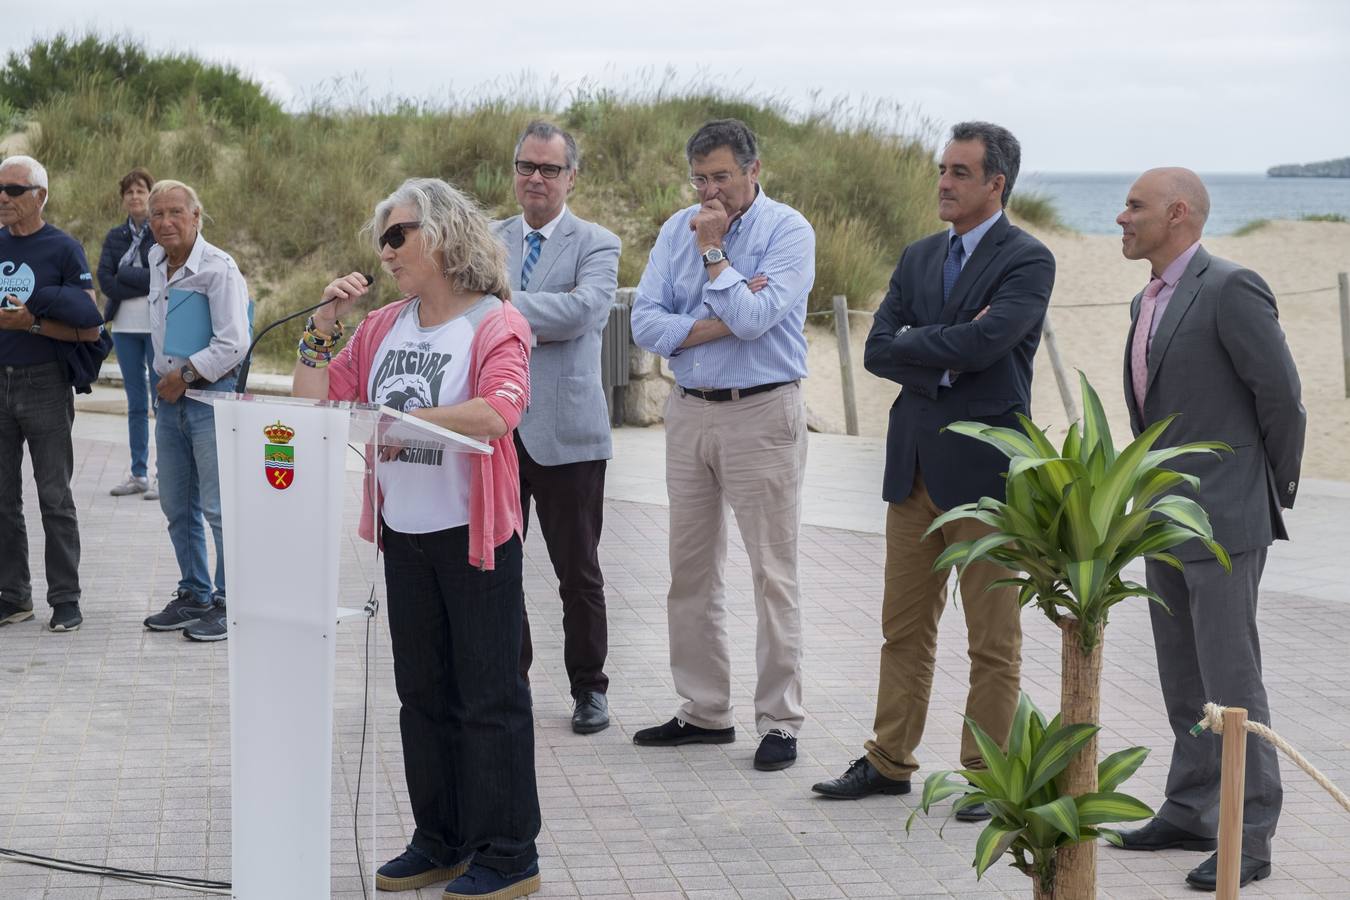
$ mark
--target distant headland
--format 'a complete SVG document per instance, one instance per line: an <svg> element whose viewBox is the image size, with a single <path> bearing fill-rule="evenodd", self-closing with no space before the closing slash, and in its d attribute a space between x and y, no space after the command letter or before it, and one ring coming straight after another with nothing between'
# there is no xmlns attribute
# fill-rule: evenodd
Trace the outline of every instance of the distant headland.
<svg viewBox="0 0 1350 900"><path fill-rule="evenodd" d="M1271 177L1311 177L1350 178L1350 157L1306 164L1287 164L1270 167L1267 171L1267 175Z"/></svg>

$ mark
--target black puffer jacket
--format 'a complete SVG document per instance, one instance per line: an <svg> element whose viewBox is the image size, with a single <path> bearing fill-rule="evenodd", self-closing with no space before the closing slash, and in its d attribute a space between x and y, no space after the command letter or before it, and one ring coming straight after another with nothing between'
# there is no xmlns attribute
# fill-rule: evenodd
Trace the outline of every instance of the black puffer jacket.
<svg viewBox="0 0 1350 900"><path fill-rule="evenodd" d="M149 290L150 272L148 265L148 252L155 244L154 235L148 230L139 247L140 266L126 266L119 268L119 262L132 243L132 233L128 222L124 222L107 232L103 245L97 272L98 285L107 299L104 311L104 322L111 322L121 301L146 296Z"/></svg>

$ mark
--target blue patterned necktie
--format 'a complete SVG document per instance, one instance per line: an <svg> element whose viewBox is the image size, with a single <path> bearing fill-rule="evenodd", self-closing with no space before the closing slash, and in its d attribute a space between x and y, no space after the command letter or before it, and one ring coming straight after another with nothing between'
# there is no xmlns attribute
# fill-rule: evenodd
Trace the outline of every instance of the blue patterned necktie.
<svg viewBox="0 0 1350 900"><path fill-rule="evenodd" d="M533 230L525 237L529 245L529 252L523 262L520 282L522 291L527 289L532 271L539 258L543 239L542 233Z"/></svg>
<svg viewBox="0 0 1350 900"><path fill-rule="evenodd" d="M961 270L961 261L964 254L964 245L960 235L952 234L950 243L949 250L943 265L943 297L944 303L948 300Z"/></svg>

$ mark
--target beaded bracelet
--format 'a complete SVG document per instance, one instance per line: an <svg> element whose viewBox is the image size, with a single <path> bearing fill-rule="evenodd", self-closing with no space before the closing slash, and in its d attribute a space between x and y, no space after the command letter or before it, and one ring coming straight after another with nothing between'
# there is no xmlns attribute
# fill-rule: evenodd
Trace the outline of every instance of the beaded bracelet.
<svg viewBox="0 0 1350 900"><path fill-rule="evenodd" d="M335 321L335 329L331 335L326 335L318 331L314 317L311 315L306 324L306 335L313 337L315 342L322 345L334 346L342 338L345 332L344 326L340 320Z"/></svg>

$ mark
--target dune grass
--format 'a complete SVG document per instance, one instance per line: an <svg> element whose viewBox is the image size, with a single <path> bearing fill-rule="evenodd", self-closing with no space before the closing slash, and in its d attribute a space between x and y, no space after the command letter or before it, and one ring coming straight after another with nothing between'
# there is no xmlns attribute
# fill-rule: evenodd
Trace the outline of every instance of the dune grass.
<svg viewBox="0 0 1350 900"><path fill-rule="evenodd" d="M1061 230L1065 228L1052 199L1046 194L1034 191L1014 191L1008 203L1010 213L1027 224L1046 229Z"/></svg>
<svg viewBox="0 0 1350 900"><path fill-rule="evenodd" d="M1257 218L1249 221L1240 226L1231 233L1235 236L1244 236L1252 234L1265 228L1271 224L1271 220L1264 218Z"/></svg>
<svg viewBox="0 0 1350 900"><path fill-rule="evenodd" d="M1321 214L1305 214L1300 217L1300 221L1319 222L1345 223L1349 221L1345 215L1337 213L1323 213Z"/></svg>
<svg viewBox="0 0 1350 900"><path fill-rule="evenodd" d="M492 217L515 214L511 165L515 138L530 119L543 116L574 132L582 149L581 177L568 205L580 216L604 224L624 239L619 283L636 285L660 225L674 212L695 202L682 149L689 134L707 119L732 116L745 120L760 138L763 187L769 195L799 209L817 230L817 273L810 309L829 309L832 295L845 294L855 309L874 306L904 245L939 228L935 198L937 132L896 105L825 104L800 115L774 99L733 95L699 85L677 86L668 76L641 90L579 89L568 97L518 84L488 96L434 104L397 99L372 102L332 85L302 112L244 120L190 90L164 105L153 90L95 72L23 111L33 154L47 165L53 179L48 218L77 237L96 261L104 233L121 218L116 180L132 166L146 166L156 178L178 178L197 188L208 214L204 234L236 257L259 304L257 320L262 323L313 302L324 284L338 273L379 270L376 255L361 231L375 203L410 175L444 177L474 196ZM1056 221L1052 204L1035 196L1015 201L1014 211L1030 222ZM283 367L293 350L294 335L277 333L261 347L261 357ZM391 300L395 290L388 279L379 279L371 305Z"/></svg>

